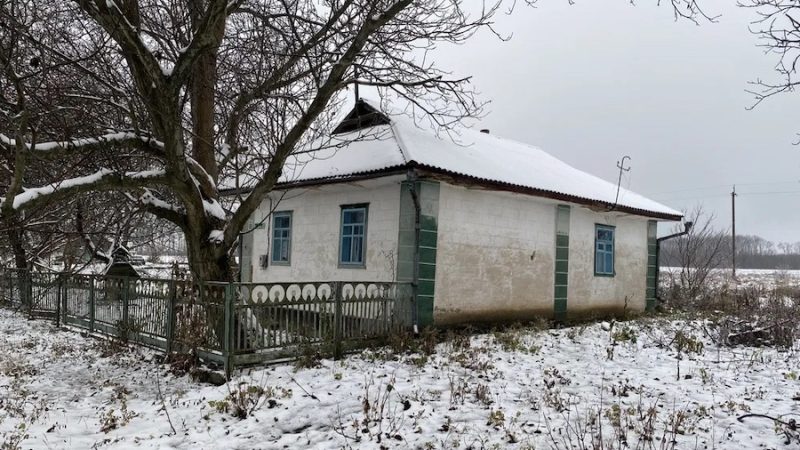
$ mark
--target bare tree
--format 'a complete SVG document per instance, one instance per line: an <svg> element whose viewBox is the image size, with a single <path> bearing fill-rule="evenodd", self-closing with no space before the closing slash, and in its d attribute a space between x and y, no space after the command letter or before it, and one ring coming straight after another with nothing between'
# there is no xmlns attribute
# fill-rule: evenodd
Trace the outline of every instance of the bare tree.
<svg viewBox="0 0 800 450"><path fill-rule="evenodd" d="M326 134L340 103L339 93L357 80L353 68L358 65L362 82L411 99L444 127L480 110L465 79L453 79L424 59L424 51L439 42L462 42L481 27L488 27L498 5L491 5L472 19L457 1L366 0L296 1L102 1L46 2L42 0L7 1L3 10L3 128L12 134L0 136L4 150L13 152L10 181L1 208L5 220L12 220L21 210L90 193L120 190L135 205L179 227L187 237L188 255L193 271L205 280L230 278L230 251L249 216L277 183L284 163L293 151ZM253 191L232 211L221 208L219 185L230 182L249 184ZM38 187L26 188L35 169L55 160L74 162L54 169ZM249 178L242 173L260 174Z"/></svg>
<svg viewBox="0 0 800 450"><path fill-rule="evenodd" d="M726 233L715 229L713 225L714 219L713 214L706 214L701 206L696 206L692 211L685 214L687 221L692 221L694 225L686 235L667 242L661 249L662 261L676 267L677 271L671 274L673 286L673 290L677 290L676 294L683 300L695 300L708 293L709 285L714 271L722 267L730 255L730 240ZM682 231L681 226L676 226L676 232Z"/></svg>

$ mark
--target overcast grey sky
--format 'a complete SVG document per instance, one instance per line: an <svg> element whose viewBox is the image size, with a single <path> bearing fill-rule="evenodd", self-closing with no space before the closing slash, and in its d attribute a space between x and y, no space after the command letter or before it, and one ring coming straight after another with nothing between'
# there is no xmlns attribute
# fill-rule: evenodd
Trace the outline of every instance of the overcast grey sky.
<svg viewBox="0 0 800 450"><path fill-rule="evenodd" d="M800 241L800 147L792 145L800 128L800 106L793 93L771 99L749 112L752 96L745 92L751 79L777 77L771 70L776 57L765 55L747 29L754 12L734 7L734 1L705 2L707 11L722 14L718 23L698 26L686 21L675 22L669 6L655 6L656 0L639 0L634 8L625 0L584 0L570 7L565 0L546 0L536 8L518 8L514 15L497 17L497 29L514 35L510 42L502 42L489 33L481 33L465 45L440 49L435 55L439 64L459 75L471 75L484 100L490 100L489 114L479 125L495 134L536 145L574 166L613 181L617 179L616 161L629 154L632 168L622 185L680 210L701 203L716 215L719 228L730 227L730 185L737 183L737 234L757 234L774 241ZM793 192L772 195L764 192Z"/></svg>

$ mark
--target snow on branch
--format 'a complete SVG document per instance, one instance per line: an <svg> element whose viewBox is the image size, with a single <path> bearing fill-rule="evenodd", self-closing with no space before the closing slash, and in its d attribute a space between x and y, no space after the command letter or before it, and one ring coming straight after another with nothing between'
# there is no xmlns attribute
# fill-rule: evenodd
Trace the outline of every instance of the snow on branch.
<svg viewBox="0 0 800 450"><path fill-rule="evenodd" d="M80 188L86 188L87 190L93 187L100 187L109 175L116 175L108 182L117 182L122 185L127 180L135 186L144 182L160 179L165 176L165 171L161 170L152 170L136 172L126 172L122 177L109 169L103 168L90 175L72 178L64 180L44 186L33 188L24 188L23 192L13 197L12 206L14 209L18 209L31 202L43 196L51 195L55 193L69 189Z"/></svg>
<svg viewBox="0 0 800 450"><path fill-rule="evenodd" d="M179 213L181 212L181 209L177 206L171 204L157 197L148 189L144 189L144 193L138 198L138 202L144 205L154 206L154 207Z"/></svg>
<svg viewBox="0 0 800 450"><path fill-rule="evenodd" d="M205 213L209 216L222 220L226 220L226 214L224 210L218 201L214 199L207 200L203 198L203 204Z"/></svg>
<svg viewBox="0 0 800 450"><path fill-rule="evenodd" d="M69 150L111 143L138 142L140 141L147 144L153 145L160 149L165 148L163 143L150 137L140 135L130 132L114 132L91 138L81 138L69 141L54 141L30 144L26 142L22 145L27 149L33 151L47 152L63 150ZM0 134L0 144L10 147L17 146L17 141L3 134Z"/></svg>
<svg viewBox="0 0 800 450"><path fill-rule="evenodd" d="M105 176L114 173L108 169L101 169L93 174L86 176L78 177L51 184L46 186L36 188L24 189L24 191L13 198L13 208L18 209L28 202L32 201L41 196L51 194L59 190L97 183Z"/></svg>

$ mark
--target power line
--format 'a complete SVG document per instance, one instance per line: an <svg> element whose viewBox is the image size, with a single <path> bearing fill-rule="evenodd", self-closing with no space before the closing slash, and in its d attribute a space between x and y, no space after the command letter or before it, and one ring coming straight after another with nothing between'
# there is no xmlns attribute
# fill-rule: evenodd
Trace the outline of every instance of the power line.
<svg viewBox="0 0 800 450"><path fill-rule="evenodd" d="M724 188L728 188L731 184L723 184L719 185L705 186L684 188L675 190L655 192L644 194L650 196L658 196L664 194L695 191L702 190ZM738 183L735 184L738 186L760 186L769 185L792 184L796 184L800 183L800 180L792 180L790 181L768 182ZM729 196L729 193L724 194Z"/></svg>
<svg viewBox="0 0 800 450"><path fill-rule="evenodd" d="M730 195L730 193L721 193L719 194L699 195L695 196L677 197L669 197L660 199L660 201L670 201L693 200L701 200L711 198L717 198L726 197ZM756 192L736 192L740 196L767 195L777 195L796 194L800 194L800 190L796 191L778 191Z"/></svg>
<svg viewBox="0 0 800 450"><path fill-rule="evenodd" d="M800 190L796 191L782 191L762 192L740 193L739 195L745 196L752 195L769 195L790 194L800 194Z"/></svg>

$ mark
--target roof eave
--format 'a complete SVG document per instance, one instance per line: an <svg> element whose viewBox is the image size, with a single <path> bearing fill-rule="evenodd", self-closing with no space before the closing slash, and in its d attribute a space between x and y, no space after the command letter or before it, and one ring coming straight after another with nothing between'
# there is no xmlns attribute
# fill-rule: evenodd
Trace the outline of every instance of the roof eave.
<svg viewBox="0 0 800 450"><path fill-rule="evenodd" d="M408 170L408 165L402 164L380 169L349 174L314 178L305 180L282 182L276 183L273 190L282 190L331 184L352 182L389 176L403 174ZM225 196L231 196L245 194L249 194L253 189L249 187L243 188L229 188L220 190L220 195Z"/></svg>
<svg viewBox="0 0 800 450"><path fill-rule="evenodd" d="M450 171L433 166L424 165L412 160L405 164L392 166L381 169L344 175L324 177L305 180L278 183L274 186L274 190L285 190L289 189L358 181L402 174L411 169L421 171L423 176L442 177L452 184L479 186L487 189L510 192L562 201L600 209L610 212L617 211L645 217L667 221L680 221L684 216L662 212L645 210L572 195L559 192L494 181ZM245 194L250 192L252 188L222 189L219 194L226 196Z"/></svg>
<svg viewBox="0 0 800 450"><path fill-rule="evenodd" d="M451 182L462 184L476 185L487 189L511 192L563 201L603 209L608 212L617 211L667 221L680 221L684 216L656 211L652 211L625 206L563 193L502 182L494 181L450 171L433 166L429 166L412 161L408 165L433 175L444 176L448 177Z"/></svg>

